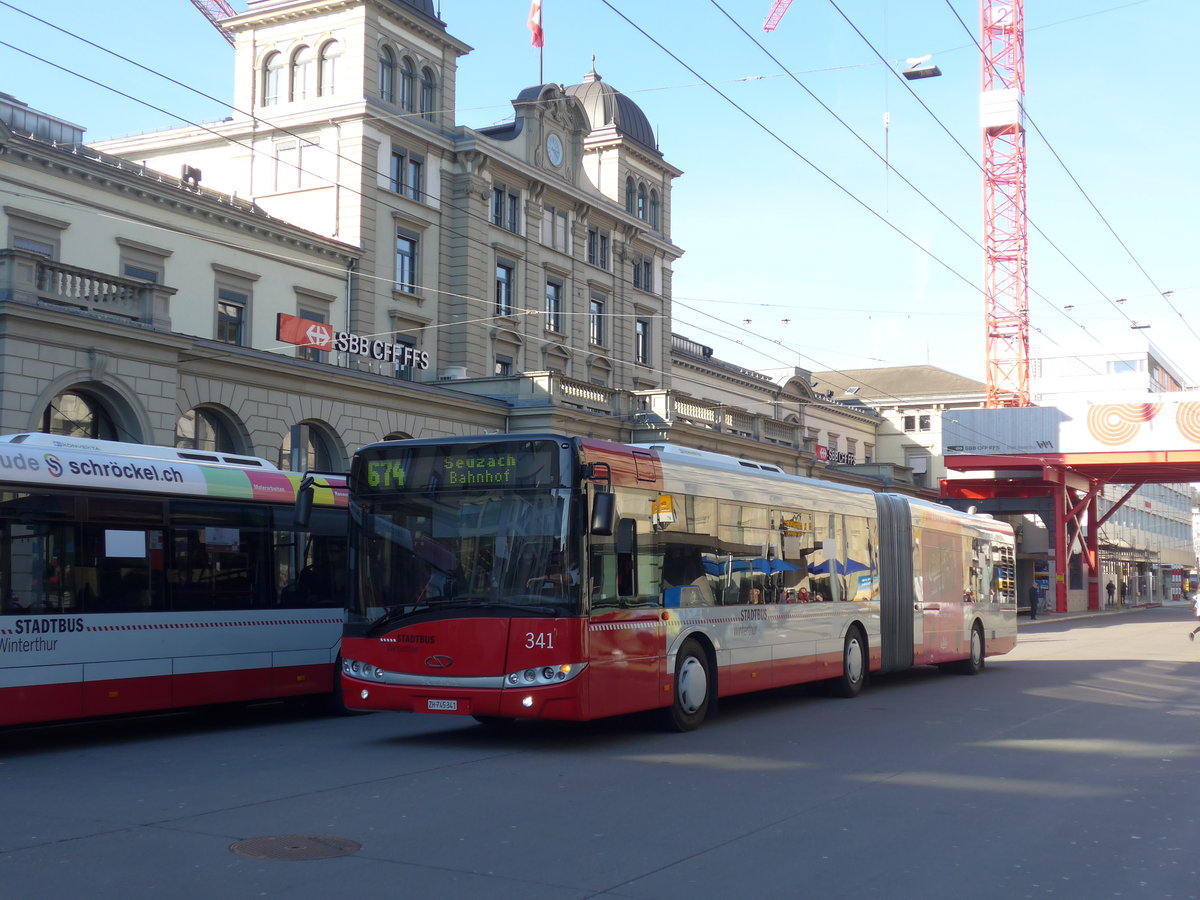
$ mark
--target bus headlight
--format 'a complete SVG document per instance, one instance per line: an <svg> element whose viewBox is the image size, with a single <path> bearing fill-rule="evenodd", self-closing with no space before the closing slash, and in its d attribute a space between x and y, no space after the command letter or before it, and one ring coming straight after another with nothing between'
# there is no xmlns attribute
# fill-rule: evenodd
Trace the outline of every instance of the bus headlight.
<svg viewBox="0 0 1200 900"><path fill-rule="evenodd" d="M384 674L383 670L370 664L350 659L343 659L342 666L342 670L345 675L361 679L367 679L382 680Z"/></svg>
<svg viewBox="0 0 1200 900"><path fill-rule="evenodd" d="M582 671L584 664L559 664L561 665L536 667L519 670L506 675L504 681L506 687L514 687L543 686L561 683L572 679Z"/></svg>

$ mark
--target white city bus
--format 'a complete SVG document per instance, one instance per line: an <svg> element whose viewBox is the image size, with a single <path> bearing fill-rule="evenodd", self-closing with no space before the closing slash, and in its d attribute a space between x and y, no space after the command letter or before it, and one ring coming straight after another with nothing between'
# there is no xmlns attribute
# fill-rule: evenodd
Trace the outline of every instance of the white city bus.
<svg viewBox="0 0 1200 900"><path fill-rule="evenodd" d="M292 527L300 475L284 472L260 458L40 434L0 435L0 726L335 691L339 640L344 620L346 501L344 478L316 478L313 515L303 532Z"/></svg>
<svg viewBox="0 0 1200 900"><path fill-rule="evenodd" d="M632 446L552 434L499 435L377 443L356 452L350 475L352 597L342 646L344 699L347 707L467 715L488 722L518 718L589 719L661 707L675 729L695 729L720 697L826 679L847 697L858 693L872 672L892 672L916 665L938 665L978 674L986 659L1016 646L1013 530L1005 523L912 498L792 476L765 465L673 446Z"/></svg>

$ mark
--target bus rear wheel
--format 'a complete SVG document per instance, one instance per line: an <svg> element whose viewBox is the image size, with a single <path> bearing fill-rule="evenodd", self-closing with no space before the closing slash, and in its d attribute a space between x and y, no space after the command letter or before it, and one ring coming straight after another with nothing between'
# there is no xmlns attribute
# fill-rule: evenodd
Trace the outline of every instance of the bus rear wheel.
<svg viewBox="0 0 1200 900"><path fill-rule="evenodd" d="M985 647L983 631L981 625L977 622L973 627L970 642L970 656L959 663L957 671L962 674L971 675L981 674L985 666Z"/></svg>
<svg viewBox="0 0 1200 900"><path fill-rule="evenodd" d="M674 730L681 732L691 731L698 727L706 717L711 701L711 681L708 657L701 645L695 640L686 640L676 657L672 704L669 711L669 723Z"/></svg>
<svg viewBox="0 0 1200 900"><path fill-rule="evenodd" d="M835 695L844 698L852 698L857 696L865 686L868 670L869 660L866 641L862 631L856 627L852 627L847 634L844 643L842 672L840 676L832 680L831 687Z"/></svg>

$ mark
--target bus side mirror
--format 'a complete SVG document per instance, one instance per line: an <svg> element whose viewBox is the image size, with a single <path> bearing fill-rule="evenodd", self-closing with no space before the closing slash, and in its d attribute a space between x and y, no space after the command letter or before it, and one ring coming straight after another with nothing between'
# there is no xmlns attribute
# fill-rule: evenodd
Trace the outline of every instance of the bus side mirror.
<svg viewBox="0 0 1200 900"><path fill-rule="evenodd" d="M614 493L605 492L594 495L590 529L591 534L598 536L612 536L614 532L614 525L616 521L616 497Z"/></svg>
<svg viewBox="0 0 1200 900"><path fill-rule="evenodd" d="M296 529L305 529L309 526L314 499L314 479L307 475L302 478L297 491L293 522Z"/></svg>
<svg viewBox="0 0 1200 900"><path fill-rule="evenodd" d="M631 597L637 594L636 562L637 548L637 522L631 518L622 518L617 522L616 535L617 592L620 597Z"/></svg>

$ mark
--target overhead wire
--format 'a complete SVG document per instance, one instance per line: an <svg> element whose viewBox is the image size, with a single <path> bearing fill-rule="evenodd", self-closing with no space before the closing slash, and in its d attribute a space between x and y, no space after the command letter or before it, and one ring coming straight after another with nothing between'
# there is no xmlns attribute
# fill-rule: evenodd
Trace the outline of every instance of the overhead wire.
<svg viewBox="0 0 1200 900"><path fill-rule="evenodd" d="M46 64L59 69L105 89L109 90L134 102L139 103L194 127L207 131L228 142L255 152L262 152L253 147L226 135L222 135L217 131L203 124L191 121L186 118L129 94L125 92L104 84L72 70L0 40L0 46L6 46ZM207 94L142 64L101 46L89 40L70 31L24 11L3 0L0 0L0 4L30 17L62 33L86 43L135 66L147 72L161 77L215 102L222 102ZM269 121L261 119L230 104L222 103L235 111L261 122L277 130L312 144L308 139L285 128L278 127ZM451 233L484 244L481 240L451 229ZM362 168L366 168L365 164L354 160L349 160L345 157L335 153L338 157ZM468 300L485 304L491 304L490 299L469 297ZM376 278L376 276L360 272L358 278ZM437 293L449 294L451 292L441 292L434 289L428 289L423 286L422 290ZM307 171L299 164L288 163L301 171ZM669 371L664 369L656 374L668 375ZM353 193L363 196L361 191L349 189ZM423 326L423 329L432 329L433 323ZM551 344L555 341L539 340L540 343ZM622 314L605 313L614 318ZM448 325L459 325L463 323L444 323ZM480 220L487 221L486 217L479 216ZM494 316L485 318L484 320L498 318ZM394 333L401 334L406 332L402 330ZM443 327L439 325L435 327Z"/></svg>
<svg viewBox="0 0 1200 900"><path fill-rule="evenodd" d="M174 118L180 118L182 122L183 121L194 126L194 127L198 127L203 129L205 130L212 131L212 129L208 129L204 126L197 123L190 122L186 119L176 116L176 115L158 107L153 104L148 103L130 95L126 93L102 84L84 76L79 76L92 83L110 90L112 90L116 93L127 98L140 103L165 114L165 115L169 115L173 117ZM57 66L57 64L52 63L47 60L44 60L34 54L31 54L26 51L24 51L19 48L14 47L10 44L5 43L1 41L0 40L0 44L4 44L3 45L22 53L26 53L26 55L34 56L32 57L38 59L41 61L58 68L62 69L65 67ZM224 139L236 144L238 144L242 146L247 146L241 144L237 141L231 138L222 135L218 135L220 136ZM612 4L607 4L606 2L606 5L610 6L610 8L613 8L613 11L618 13L621 17L626 19L626 21L629 21L627 17L626 17L613 7L612 6ZM948 267L953 272L954 270L948 266L943 262L935 256L933 258L937 261L944 266ZM771 129L767 129L761 124L763 123L758 123L760 126L765 128L763 129L773 136L776 136L769 130ZM799 154L797 153L798 156L811 166L813 164ZM486 299L478 299L478 302L485 303L490 303L490 301ZM689 71L693 71L691 72L698 77L702 77L703 76L699 76L696 72L685 65L685 68L689 68ZM2 4L11 8L16 9L16 7L12 7L12 5L7 3ZM704 83L708 85L709 87L713 87L713 86L711 82L705 81ZM72 74L79 75L79 73L73 72L70 70L64 69L64 71L68 71ZM844 191L846 190L840 185L839 186L835 180L834 183L836 185ZM870 207L864 204L865 208L866 208L874 214L874 210L870 210ZM288 131L285 129L276 129L282 132L286 133ZM144 69L146 69L146 67L142 66L141 67L139 63L134 63L132 64L137 65ZM494 317L487 317L484 319L480 320L481 322ZM174 81L174 79L170 79L169 76L161 76L166 78L169 80ZM674 57L677 61L682 63L683 62L676 57ZM65 32L66 31L62 29L58 29L64 32L70 34L70 32ZM477 298L468 298L472 300L477 300ZM82 38L79 39L86 41L86 39ZM749 117L754 121L754 117ZM154 72L157 74L161 75L161 73ZM50 26L56 28L59 26ZM903 237L903 232L897 232L902 234ZM24 11L18 10L16 11L20 12ZM354 193L362 193L357 191ZM358 163L359 165L363 165L364 164ZM94 44L93 44L93 46L99 46ZM667 51L670 56L671 55L673 54L669 54L669 51ZM197 92L199 93L203 94L203 92ZM820 173L824 175L823 171ZM718 90L719 95L721 92ZM481 218L487 218L485 217L478 217ZM89 40L88 43L92 43ZM115 55L119 56L121 55L117 54ZM178 84L180 83L178 82L174 82ZM298 134L297 137L301 137ZM954 274L958 274L956 271ZM153 70L147 70L150 71L155 71ZM819 168L817 171L820 172ZM919 243L917 246L920 247ZM961 274L959 277L962 278ZM127 60L127 61L132 62L132 61ZM300 138L306 140L308 139ZM885 219L885 224L887 224ZM38 17L34 17L32 18L36 18ZM38 21L42 21L44 20L40 20ZM124 59L124 57L120 58ZM733 105L737 106L737 104ZM861 201L857 201L860 202L861 205ZM639 30L641 30L640 27ZM645 34L645 32L642 33ZM648 34L647 37L649 37ZM655 43L657 43L656 40ZM103 49L105 48L100 48ZM271 126L274 127L276 126ZM458 232L453 232L456 233ZM925 248L920 248L923 249ZM664 373L665 375L665 370Z"/></svg>

